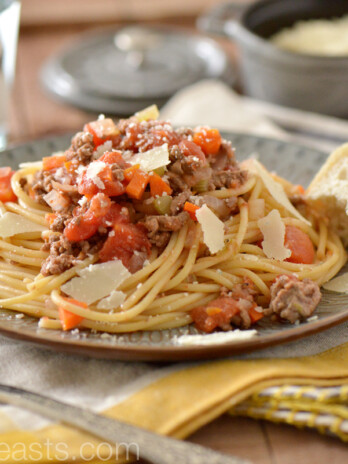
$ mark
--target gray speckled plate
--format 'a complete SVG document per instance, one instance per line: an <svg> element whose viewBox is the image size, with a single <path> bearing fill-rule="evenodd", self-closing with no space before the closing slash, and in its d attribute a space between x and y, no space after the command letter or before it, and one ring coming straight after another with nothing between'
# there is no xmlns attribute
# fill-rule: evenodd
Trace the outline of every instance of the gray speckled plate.
<svg viewBox="0 0 348 464"><path fill-rule="evenodd" d="M21 319L16 318L13 312L6 310L0 310L0 333L15 338L34 343L53 349L67 352L84 354L95 357L128 360L172 361L219 357L263 348L307 336L335 325L348 319L348 296L324 291L322 300L315 313L319 319L297 325L274 323L264 320L259 323L257 336L249 339L211 345L177 346L174 339L182 334L196 333L192 327L159 331L117 335L98 334L82 331L77 333L38 329L37 319L25 316ZM326 154L316 150L280 141L240 134L228 133L224 137L233 142L239 161L257 152L268 169L273 170L295 183L306 185L326 159ZM20 162L35 160L59 150L67 148L71 136L61 136L41 140L8 149L1 153L2 165L9 165L16 168Z"/></svg>

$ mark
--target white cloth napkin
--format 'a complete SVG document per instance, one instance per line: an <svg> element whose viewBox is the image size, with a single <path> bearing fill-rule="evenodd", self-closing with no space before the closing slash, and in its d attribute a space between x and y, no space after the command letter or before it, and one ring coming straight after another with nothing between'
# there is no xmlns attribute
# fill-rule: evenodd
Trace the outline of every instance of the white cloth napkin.
<svg viewBox="0 0 348 464"><path fill-rule="evenodd" d="M66 402L100 411L121 401L136 391L173 371L185 368L187 364L181 363L166 367L160 367L147 363L134 363L106 361L79 356L62 354L24 343L0 337L0 382L38 392ZM214 81L200 83L181 92L171 100L161 112L162 117L170 119L176 124L199 125L211 125L222 129L243 132L251 132L268 136L286 139L290 136L256 111L251 111L243 104L243 100L224 85ZM348 341L348 322L337 327L303 340L238 357L240 358L275 357L290 357L315 354ZM35 429L44 426L47 422L37 416L13 407L4 406L0 409L23 429Z"/></svg>

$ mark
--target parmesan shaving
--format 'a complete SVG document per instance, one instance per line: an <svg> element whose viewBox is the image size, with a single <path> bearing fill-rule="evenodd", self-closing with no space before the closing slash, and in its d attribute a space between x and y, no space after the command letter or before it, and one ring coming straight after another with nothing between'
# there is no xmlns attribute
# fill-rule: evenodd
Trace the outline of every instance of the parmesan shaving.
<svg viewBox="0 0 348 464"><path fill-rule="evenodd" d="M291 214L295 217L304 222L308 225L312 224L300 214L296 208L292 205L281 184L273 179L269 172L265 168L264 166L255 159L249 159L243 163L243 166L249 170L260 177L265 187L276 202L282 206Z"/></svg>
<svg viewBox="0 0 348 464"><path fill-rule="evenodd" d="M153 170L170 164L168 146L167 142L160 147L156 147L143 153L139 153L131 158L129 162L133 165L139 164L141 169L145 171L149 172Z"/></svg>
<svg viewBox="0 0 348 464"><path fill-rule="evenodd" d="M203 234L203 241L207 246L211 254L214 254L221 250L224 246L224 224L205 204L196 211L196 217L202 228Z"/></svg>
<svg viewBox="0 0 348 464"><path fill-rule="evenodd" d="M0 218L0 237L4 238L13 236L17 234L31 232L41 232L46 230L48 228L33 222L26 218L17 214L10 212L5 212Z"/></svg>
<svg viewBox="0 0 348 464"><path fill-rule="evenodd" d="M236 330L225 332L217 332L209 334L199 335L201 334L193 335L182 335L176 339L176 344L188 346L193 345L212 345L221 344L248 339L254 337L257 333L257 331L253 329L251 330L244 330L234 329Z"/></svg>
<svg viewBox="0 0 348 464"><path fill-rule="evenodd" d="M123 292L114 290L110 294L110 295L106 297L99 301L97 305L97 309L108 310L114 309L119 307L125 300L126 295Z"/></svg>
<svg viewBox="0 0 348 464"><path fill-rule="evenodd" d="M90 304L107 296L117 289L120 284L131 275L119 259L104 263L91 265L83 269L78 271L79 277L75 277L66 283L61 287L62 291L77 300Z"/></svg>
<svg viewBox="0 0 348 464"><path fill-rule="evenodd" d="M336 292L343 293L348 293L348 272L347 272L331 280L323 285L324 289Z"/></svg>
<svg viewBox="0 0 348 464"><path fill-rule="evenodd" d="M264 239L262 243L262 247L265 254L268 258L277 260L282 261L291 256L291 251L285 247L284 243L285 235L285 226L281 218L279 211L274 208L268 215L263 218L258 220L258 225L263 235Z"/></svg>

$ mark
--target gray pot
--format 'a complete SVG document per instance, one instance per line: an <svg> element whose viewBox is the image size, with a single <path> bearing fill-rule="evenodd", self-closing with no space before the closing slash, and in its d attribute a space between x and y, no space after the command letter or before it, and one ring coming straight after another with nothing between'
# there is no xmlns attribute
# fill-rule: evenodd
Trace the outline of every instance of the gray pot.
<svg viewBox="0 0 348 464"><path fill-rule="evenodd" d="M286 106L342 117L348 116L348 57L327 57L299 54L285 51L271 44L267 39L275 33L301 19L330 18L348 14L348 0L264 0L259 1L236 13L236 5L232 3L220 5L198 19L198 27L206 32L224 35L235 41L240 49L240 65L243 85L245 93L253 97Z"/></svg>

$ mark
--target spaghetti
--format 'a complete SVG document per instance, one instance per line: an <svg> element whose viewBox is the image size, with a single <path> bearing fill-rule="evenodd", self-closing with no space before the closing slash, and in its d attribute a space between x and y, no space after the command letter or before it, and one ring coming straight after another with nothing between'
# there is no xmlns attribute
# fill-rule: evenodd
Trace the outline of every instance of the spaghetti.
<svg viewBox="0 0 348 464"><path fill-rule="evenodd" d="M240 305L243 300L252 322L263 316L263 308L270 307L272 283L280 276L296 277L299 281L311 280L320 286L334 276L346 262L346 253L338 237L329 230L325 218L310 207L303 196L299 196L300 188L277 177L272 178L282 186L288 197L300 198L298 207L307 222L293 215L271 195L263 179L256 173L251 172L230 186L208 190L207 185L202 189L190 187L191 197L185 202L195 205L194 210L177 230L161 232L162 244L156 245L151 230L144 228L146 212L141 211L141 204L153 207L154 200L171 196L173 201L181 192L175 193L176 183L168 174L172 165L178 161L178 157L163 169L156 169L157 175L175 192L152 197L149 193L149 179L138 200L124 193L111 196L113 204L120 204L134 215L126 224L142 223L141 232L152 239L151 246L140 246L135 256L146 257L116 289L124 294L124 303L109 310L97 309L98 301L88 305L70 298L62 290L62 286L81 271L98 262L105 251L105 243L116 228L115 223L98 227L93 237L98 236L101 243L96 253L91 246L84 255L82 249L60 273L41 272L53 251L46 246L51 236L61 237L71 220L80 227L91 208L92 199L103 190L100 184L93 195L79 194L74 188L64 190L64 182L60 193L73 199L74 219L68 218L37 199L33 193L34 180L43 172L59 173L61 177L73 167L76 172L81 164L64 155L64 165L43 171L45 161L29 163L19 169L11 178L12 189L18 200L1 203L1 213L12 212L46 228L44 232L27 232L0 239L0 303L1 307L39 318L41 327L52 329L79 327L114 333L173 328L190 324L197 308L205 309L205 320L227 310L221 302L231 298ZM267 217L272 210L277 210L286 231L296 229L309 238L314 250L313 263L296 262L275 259L266 255L263 249L259 218ZM95 153L104 143L103 157L116 146L125 158L150 151L145 142L135 150L128 147L120 148L135 121L133 116L124 130L121 122L110 137L104 121L104 134L97 133L91 124L85 132L94 135L93 157L84 167L85 171L97 158ZM210 253L203 236L201 223L197 222L194 211L202 207L202 201L208 199L211 205L216 204L216 209L209 207L225 225L224 247L216 253ZM210 154L200 130L199 137L188 131L184 135L184 140L200 142L208 162ZM61 232L49 227L53 212L58 217L64 216L65 225ZM114 259L121 259L128 269L134 262L119 253L109 255ZM229 319L237 325L241 307L234 307ZM62 313L73 316L74 324L65 328ZM116 171L113 164L113 172L122 185L130 185ZM234 205L227 215L225 209L221 214L221 206ZM175 217L184 211L185 206L181 205L178 212L168 215ZM221 153L221 141L218 148L210 147L211 152ZM244 296L245 285L254 290ZM145 120L135 127L145 126L150 123ZM109 185L100 175L104 188ZM256 318L251 317L249 309L253 309ZM165 137L170 148L170 138L166 133ZM160 127L151 122L157 133ZM154 173L146 172L146 179ZM190 174L182 174L188 180ZM54 191L51 184L48 193ZM185 149L185 143L181 148L182 153ZM123 171L131 168L122 166ZM234 172L237 166L233 160Z"/></svg>

